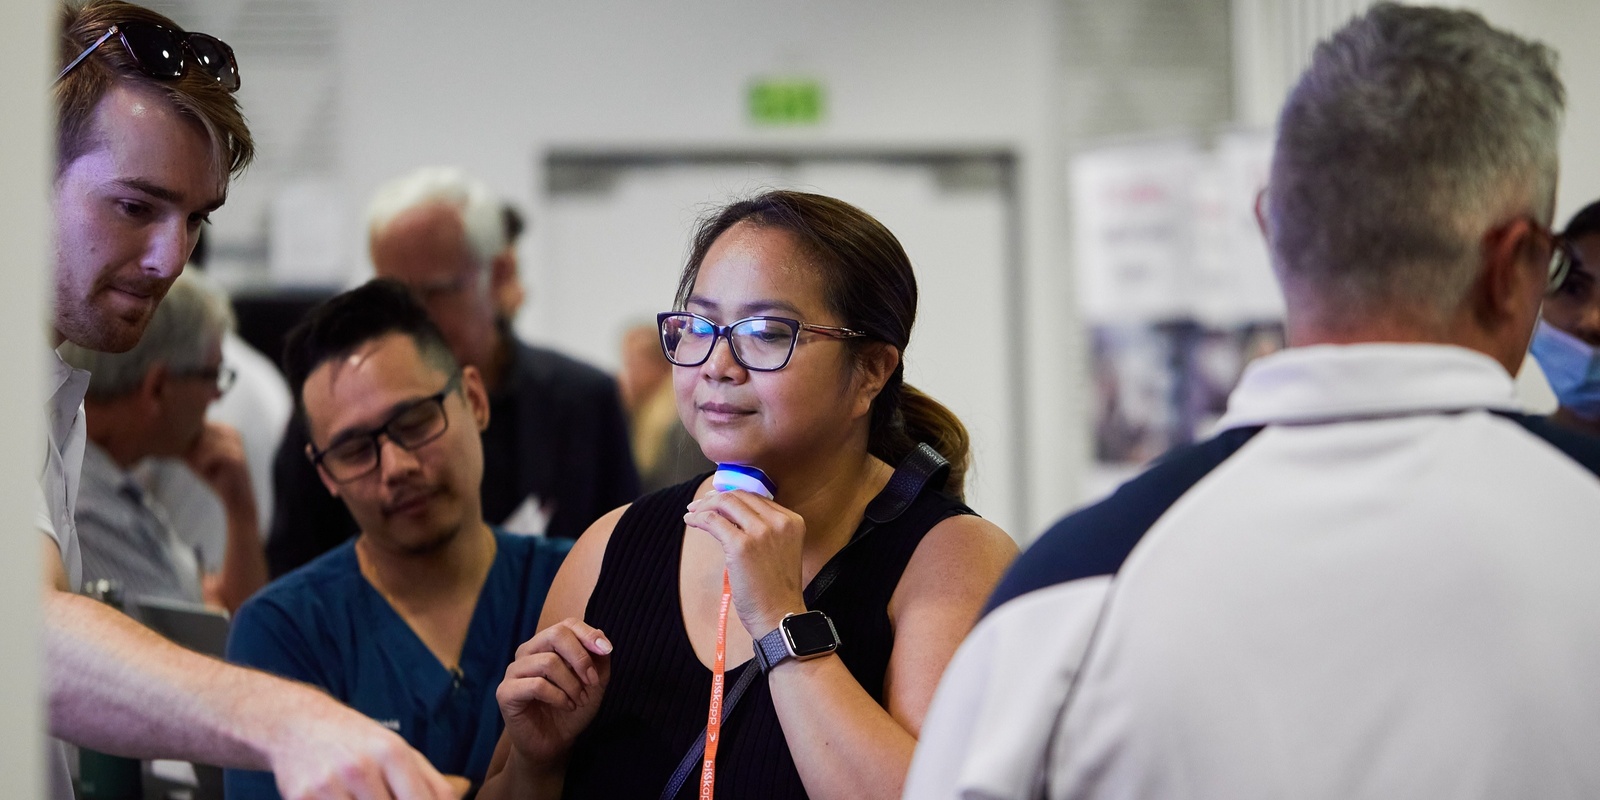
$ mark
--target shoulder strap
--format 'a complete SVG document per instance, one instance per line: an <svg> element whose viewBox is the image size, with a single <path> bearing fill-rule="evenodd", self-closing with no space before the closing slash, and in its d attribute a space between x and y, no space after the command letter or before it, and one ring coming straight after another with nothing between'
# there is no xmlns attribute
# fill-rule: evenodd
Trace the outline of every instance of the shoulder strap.
<svg viewBox="0 0 1600 800"><path fill-rule="evenodd" d="M864 515L866 519L879 524L891 521L903 513L929 484L936 490L942 490L947 482L950 470L950 463L927 443L920 443L902 461L883 490L868 504Z"/></svg>
<svg viewBox="0 0 1600 800"><path fill-rule="evenodd" d="M877 526L898 518L930 484L937 490L942 489L948 478L949 462L925 442L920 444L902 461L884 488L867 506L862 523L845 547L861 539ZM702 729L664 788L660 800L674 800L690 775L700 765L705 749L706 729ZM834 555L823 567L805 590L805 598L808 608L835 581L840 567L839 553ZM737 702L761 670L751 660L744 665L744 672L729 689L723 701L721 717L726 722Z"/></svg>
<svg viewBox="0 0 1600 800"><path fill-rule="evenodd" d="M860 540L879 525L888 523L898 518L930 484L936 490L942 490L948 478L950 466L947 460L926 443L920 443L902 461L882 491L870 501L865 511L862 525L857 529L850 542L830 559L806 589L805 598L808 608L837 578L841 553L851 545Z"/></svg>

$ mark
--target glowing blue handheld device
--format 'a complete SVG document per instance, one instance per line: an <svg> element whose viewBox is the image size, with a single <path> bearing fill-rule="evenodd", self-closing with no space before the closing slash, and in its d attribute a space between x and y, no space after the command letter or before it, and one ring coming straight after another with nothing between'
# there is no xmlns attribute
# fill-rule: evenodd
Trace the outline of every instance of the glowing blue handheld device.
<svg viewBox="0 0 1600 800"><path fill-rule="evenodd" d="M712 479L713 488L720 492L735 490L744 490L772 500L775 495L775 485L765 473L754 467L739 464L719 463Z"/></svg>

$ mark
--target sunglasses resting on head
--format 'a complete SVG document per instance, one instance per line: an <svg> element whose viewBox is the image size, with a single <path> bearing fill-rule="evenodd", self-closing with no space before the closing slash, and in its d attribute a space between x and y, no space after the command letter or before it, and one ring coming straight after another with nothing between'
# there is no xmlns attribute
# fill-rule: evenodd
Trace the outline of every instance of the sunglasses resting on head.
<svg viewBox="0 0 1600 800"><path fill-rule="evenodd" d="M145 21L129 21L114 24L67 65L55 79L58 83L110 38L116 36L141 72L157 80L175 80L186 74L191 65L196 66L227 92L236 92L241 84L232 47L209 34L188 32Z"/></svg>

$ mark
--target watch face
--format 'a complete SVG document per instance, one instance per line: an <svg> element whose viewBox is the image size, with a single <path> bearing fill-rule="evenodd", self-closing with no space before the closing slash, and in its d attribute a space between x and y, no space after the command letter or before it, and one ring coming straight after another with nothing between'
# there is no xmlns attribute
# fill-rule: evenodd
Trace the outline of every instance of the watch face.
<svg viewBox="0 0 1600 800"><path fill-rule="evenodd" d="M804 657L826 653L836 649L839 643L837 634L832 622L826 615L819 611L811 611L783 619L782 625L793 652L797 657Z"/></svg>

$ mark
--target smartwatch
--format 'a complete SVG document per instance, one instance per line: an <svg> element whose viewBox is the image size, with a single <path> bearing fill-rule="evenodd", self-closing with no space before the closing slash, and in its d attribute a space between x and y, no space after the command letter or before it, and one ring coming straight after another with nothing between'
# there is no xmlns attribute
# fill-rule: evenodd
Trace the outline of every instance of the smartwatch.
<svg viewBox="0 0 1600 800"><path fill-rule="evenodd" d="M841 642L832 620L820 610L812 610L798 614L788 614L781 621L779 627L762 637L755 643L754 655L763 672L769 671L775 666L791 658L802 660L824 656L837 650Z"/></svg>

